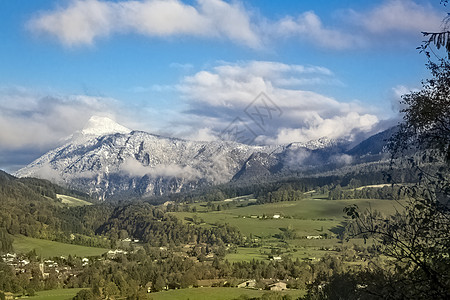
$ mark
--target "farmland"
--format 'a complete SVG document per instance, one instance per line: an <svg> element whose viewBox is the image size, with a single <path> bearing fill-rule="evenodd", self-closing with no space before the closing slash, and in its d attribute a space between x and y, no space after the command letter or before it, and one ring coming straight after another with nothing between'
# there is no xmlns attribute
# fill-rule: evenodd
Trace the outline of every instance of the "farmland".
<svg viewBox="0 0 450 300"><path fill-rule="evenodd" d="M70 207L83 206L87 205L91 205L93 204L84 200L69 196L65 195L57 194L57 198L60 199L63 204L67 204Z"/></svg>
<svg viewBox="0 0 450 300"><path fill-rule="evenodd" d="M331 252L327 250L339 245L363 244L364 241L356 239L352 240L348 243L337 238L338 234L342 231L345 221L343 209L347 206L355 204L363 211L367 209L379 211L386 215L392 214L402 208L402 201L363 199L327 200L319 195L297 201L290 201L255 205L251 197L239 200L239 206L219 211L206 211L207 203L195 203L196 212L171 212L185 222L194 222L203 226L211 226L226 223L237 228L244 234L256 242L254 247L250 248L238 247L234 253L229 253L226 258L231 262L255 259L267 259L270 254L276 253L280 255L303 259L317 259ZM280 236L288 228L296 238L284 238ZM226 200L222 203L231 203Z"/></svg>
<svg viewBox="0 0 450 300"><path fill-rule="evenodd" d="M237 288L215 287L211 288L198 288L184 289L164 291L156 293L152 293L149 299L156 300L184 300L188 299L205 300L215 299L216 300L229 300L238 298L243 295L250 297L260 297L266 293L270 293L269 291L253 290L249 289ZM305 291L293 290L291 291L285 291L279 294L282 295L289 295L295 299L295 298L303 295Z"/></svg>
<svg viewBox="0 0 450 300"><path fill-rule="evenodd" d="M108 251L110 249L101 248L89 247L77 245L69 244L46 240L27 237L18 235L19 236L14 236L14 240L13 245L15 250L19 253L26 253L36 249L36 254L44 257L67 256L69 255L82 257L93 256L97 256L102 254Z"/></svg>
<svg viewBox="0 0 450 300"><path fill-rule="evenodd" d="M279 232L279 227L293 226L298 234L317 234L322 228L328 231L345 220L343 211L344 207L355 204L362 210L368 209L377 210L385 214L390 214L395 213L396 209L401 209L401 202L388 200L359 199L341 200L328 200L316 198L293 201L255 205L247 205L226 210L218 211L207 211L197 210L197 212L177 212L171 213L185 221L188 219L197 219L202 223L207 225L225 223L238 227L240 231L247 235L251 234L261 236L272 235ZM196 203L197 207L207 206L205 203ZM273 218L274 215L280 215L280 218Z"/></svg>
<svg viewBox="0 0 450 300"><path fill-rule="evenodd" d="M72 289L59 289L43 291L37 292L35 296L29 297L29 299L34 300L67 300L71 299L81 290L83 289L79 288L74 288Z"/></svg>

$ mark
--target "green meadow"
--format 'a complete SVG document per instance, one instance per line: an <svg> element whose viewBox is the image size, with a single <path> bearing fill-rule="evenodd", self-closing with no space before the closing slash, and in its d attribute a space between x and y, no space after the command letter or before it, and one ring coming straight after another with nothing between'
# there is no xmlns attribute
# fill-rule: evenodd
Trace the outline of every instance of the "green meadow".
<svg viewBox="0 0 450 300"><path fill-rule="evenodd" d="M71 289L61 289L51 290L36 292L36 296L28 297L28 299L33 300L68 300L73 298L82 288L75 288Z"/></svg>
<svg viewBox="0 0 450 300"><path fill-rule="evenodd" d="M387 215L395 213L396 209L401 209L401 203L393 200L371 200L363 199L341 200L307 199L298 201L271 203L260 205L251 205L219 211L176 212L171 213L183 220L192 219L203 221L204 226L223 223L227 223L238 228L243 233L247 235L253 235L262 237L266 236L270 236L280 232L280 228L292 227L298 235L316 235L322 233L334 233L329 230L339 226L345 221L343 209L347 206L355 204L362 210L368 209L377 210ZM279 215L282 217L274 220L273 215ZM203 204L196 204L200 206Z"/></svg>
<svg viewBox="0 0 450 300"><path fill-rule="evenodd" d="M255 206L249 198L237 203L244 203L246 206L217 211L206 211L206 203L195 203L197 212L176 212L172 213L185 222L195 221L203 226L211 226L226 223L236 227L244 234L261 243L259 247L251 248L239 247L236 253L229 253L226 257L230 262L255 259L266 259L274 250L282 256L288 256L294 259L316 259L330 253L329 249L339 244L364 244L363 240L353 239L348 243L336 238L337 233L342 230L345 220L344 207L355 204L363 211L367 209L376 210L386 215L392 214L402 209L402 201L369 199L329 200L317 197L304 199L299 201L270 203ZM286 227L294 231L297 238L288 240L276 238ZM306 236L318 236L326 235L332 238L324 239L307 239ZM274 218L278 214L281 218Z"/></svg>
<svg viewBox="0 0 450 300"><path fill-rule="evenodd" d="M95 256L101 255L110 249L90 247L70 244L69 244L46 240L27 237L18 235L19 236L14 236L14 240L13 245L15 251L19 253L27 253L35 249L37 254L44 257L67 256L69 255L82 257Z"/></svg>
<svg viewBox="0 0 450 300"><path fill-rule="evenodd" d="M194 300L209 300L213 299L216 300L230 300L238 298L243 295L250 297L260 297L266 293L270 293L269 291L259 290L255 290L240 288L213 287L211 288L195 288L185 289L171 290L154 293L150 293L149 299L156 300L185 300L189 299ZM279 292L280 295L284 295L288 294L294 299L303 295L304 295L304 291L298 290L291 290Z"/></svg>
<svg viewBox="0 0 450 300"><path fill-rule="evenodd" d="M67 204L69 207L82 206L88 205L92 205L93 204L84 200L69 196L65 195L57 194L57 198L60 199L63 204Z"/></svg>

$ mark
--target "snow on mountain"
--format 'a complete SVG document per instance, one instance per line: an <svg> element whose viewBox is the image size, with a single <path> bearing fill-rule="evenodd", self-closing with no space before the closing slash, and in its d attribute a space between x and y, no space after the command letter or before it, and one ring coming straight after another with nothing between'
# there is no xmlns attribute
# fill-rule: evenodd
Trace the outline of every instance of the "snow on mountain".
<svg viewBox="0 0 450 300"><path fill-rule="evenodd" d="M68 139L64 145L48 152L27 166L18 171L15 175L21 177L36 177L46 179L97 195L102 199L122 194L139 196L148 195L158 195L191 189L206 184L215 184L227 182L237 175L242 178L259 174L269 174L275 167L280 169L287 160L286 150L293 155L301 149L312 151L334 145L335 141L323 140L304 144L298 143L280 146L253 146L224 141L208 142L198 142L160 136L140 131L133 131L105 117L94 117L90 119L85 128Z"/></svg>
<svg viewBox="0 0 450 300"><path fill-rule="evenodd" d="M109 134L120 133L127 134L133 131L119 124L107 117L96 116L92 116L84 128L81 132L81 134L88 135L101 136Z"/></svg>

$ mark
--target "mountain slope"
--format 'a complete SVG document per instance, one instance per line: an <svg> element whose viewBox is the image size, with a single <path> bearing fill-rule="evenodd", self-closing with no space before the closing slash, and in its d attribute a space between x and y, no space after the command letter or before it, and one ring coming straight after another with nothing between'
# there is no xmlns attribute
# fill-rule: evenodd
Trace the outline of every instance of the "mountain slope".
<svg viewBox="0 0 450 300"><path fill-rule="evenodd" d="M207 142L198 142L160 136L140 131L132 131L107 118L94 117L88 122L88 126L68 139L64 145L45 154L14 175L21 177L33 177L44 178L95 195L101 199L123 196L143 196L158 195L189 190L205 185L212 185L227 182L231 180L258 180L279 172L284 173L304 169L315 169L318 165L322 168L341 160L341 156L345 153L347 145L345 141L330 140L325 138L305 143L294 143L276 146L255 146L223 141Z"/></svg>
<svg viewBox="0 0 450 300"><path fill-rule="evenodd" d="M6 173L0 170L0 228L5 228L8 233L13 234L21 234L36 237L54 238L60 230L65 224L70 223L60 219L59 215L61 211L65 211L65 207L57 197L57 194L63 194L84 197L81 193L74 192L53 184L46 180L31 178L17 178Z"/></svg>
<svg viewBox="0 0 450 300"><path fill-rule="evenodd" d="M386 146L389 139L398 129L397 126L395 126L374 135L368 138L357 145L348 151L347 150L347 154L356 156L375 155L386 152Z"/></svg>
<svg viewBox="0 0 450 300"><path fill-rule="evenodd" d="M6 182L11 180L15 179L15 177L1 170L0 171L0 183Z"/></svg>
<svg viewBox="0 0 450 300"><path fill-rule="evenodd" d="M64 145L47 153L26 167L18 171L16 175L22 177L34 177L45 178L98 195L102 198L107 198L125 191L130 191L136 195L157 195L173 192L178 192L186 188L193 188L203 183L213 184L226 182L232 178L251 154L257 151L266 152L271 152L275 149L271 147L250 146L229 142L196 142L173 138L168 138L138 131L115 133L103 135L97 135L106 132L111 128L123 128L118 125L114 125L111 120L104 120L107 124L107 129L89 127L76 134ZM98 122L89 122L88 126L99 126Z"/></svg>

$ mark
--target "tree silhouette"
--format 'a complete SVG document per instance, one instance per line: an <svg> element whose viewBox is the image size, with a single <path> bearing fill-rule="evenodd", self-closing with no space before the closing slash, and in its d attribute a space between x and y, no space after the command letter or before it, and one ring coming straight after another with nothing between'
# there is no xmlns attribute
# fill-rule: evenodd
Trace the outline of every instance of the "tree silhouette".
<svg viewBox="0 0 450 300"><path fill-rule="evenodd" d="M416 176L415 184L398 184L397 186L409 201L394 216L384 217L373 211L359 212L356 206L347 207L344 212L353 219L349 229L355 237L373 238L380 253L390 259L381 264L372 264L367 273L360 273L359 279L368 285L361 292L368 296L395 299L450 299L450 133L450 44L449 17L444 18L442 32L423 32L424 36L429 38L419 48L428 58L427 66L432 76L423 81L421 90L408 93L402 97L403 112L403 121L399 124L398 129L389 142L393 168L399 165L408 167ZM446 57L439 57L434 48L446 51ZM395 184L397 179L389 176L388 180ZM441 1L446 6L449 1Z"/></svg>

